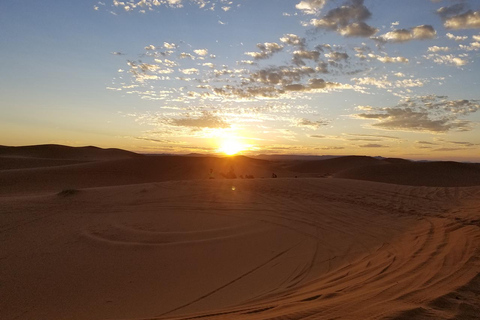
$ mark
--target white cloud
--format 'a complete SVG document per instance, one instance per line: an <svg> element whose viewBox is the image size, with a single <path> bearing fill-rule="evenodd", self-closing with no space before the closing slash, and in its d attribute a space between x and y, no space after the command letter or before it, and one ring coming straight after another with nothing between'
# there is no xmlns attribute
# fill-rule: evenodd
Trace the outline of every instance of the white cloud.
<svg viewBox="0 0 480 320"><path fill-rule="evenodd" d="M436 32L431 25L422 25L407 29L399 29L391 31L374 39L384 42L405 42L413 40L419 40L432 39L436 37Z"/></svg>
<svg viewBox="0 0 480 320"><path fill-rule="evenodd" d="M469 38L467 37L469 36L456 36L450 33L448 33L447 32L446 37L449 39L457 41L463 41Z"/></svg>
<svg viewBox="0 0 480 320"><path fill-rule="evenodd" d="M450 50L450 48L449 47L445 47L431 46L433 47L429 47L428 50L430 52L438 52L442 51L445 52Z"/></svg>
<svg viewBox="0 0 480 320"><path fill-rule="evenodd" d="M367 56L370 58L374 58L383 63L407 63L410 61L407 58L399 56L395 57L391 57L386 55L382 56L371 53L370 52Z"/></svg>
<svg viewBox="0 0 480 320"><path fill-rule="evenodd" d="M480 42L473 42L468 45L468 46L460 44L459 47L460 49L468 51L476 51L480 50Z"/></svg>
<svg viewBox="0 0 480 320"><path fill-rule="evenodd" d="M305 47L305 42L306 42L305 38L302 38L294 34L284 34L280 39L281 42L289 45L296 46L303 48Z"/></svg>
<svg viewBox="0 0 480 320"><path fill-rule="evenodd" d="M265 59L270 57L275 53L281 51L284 47L276 43L271 43L267 42L265 43L258 43L257 46L261 51L259 52L246 52L245 55L249 55L255 59Z"/></svg>
<svg viewBox="0 0 480 320"><path fill-rule="evenodd" d="M200 56L206 56L208 53L208 49L195 49L197 50L193 50L195 54L199 55Z"/></svg>
<svg viewBox="0 0 480 320"><path fill-rule="evenodd" d="M324 6L327 0L303 0L305 1L301 1L294 7L299 10L306 14L316 14L320 12L320 11Z"/></svg>
<svg viewBox="0 0 480 320"><path fill-rule="evenodd" d="M468 56L464 55L456 56L451 54L447 55L434 54L430 54L423 57L427 58L425 59L431 60L438 64L442 64L451 65L459 67L466 65L469 61L465 58Z"/></svg>
<svg viewBox="0 0 480 320"><path fill-rule="evenodd" d="M199 70L195 68L189 68L187 69L181 69L178 71L182 72L182 73L187 75L198 74Z"/></svg>
<svg viewBox="0 0 480 320"><path fill-rule="evenodd" d="M473 29L480 28L480 11L474 11L470 10L465 13L450 17L446 18L444 22L444 27L451 29Z"/></svg>

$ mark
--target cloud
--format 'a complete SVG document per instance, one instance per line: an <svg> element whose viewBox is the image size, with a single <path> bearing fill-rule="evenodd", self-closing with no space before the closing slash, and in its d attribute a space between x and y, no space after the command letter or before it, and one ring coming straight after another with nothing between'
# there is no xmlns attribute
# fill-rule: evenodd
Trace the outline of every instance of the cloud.
<svg viewBox="0 0 480 320"><path fill-rule="evenodd" d="M464 13L446 18L444 22L444 26L449 29L473 29L480 28L480 11L474 11L470 10Z"/></svg>
<svg viewBox="0 0 480 320"><path fill-rule="evenodd" d="M345 60L349 57L347 53L336 52L333 52L325 54L325 57L329 58L329 59L334 61Z"/></svg>
<svg viewBox="0 0 480 320"><path fill-rule="evenodd" d="M328 0L304 0L295 5L296 9L300 10L305 14L317 14L324 6L327 1Z"/></svg>
<svg viewBox="0 0 480 320"><path fill-rule="evenodd" d="M389 32L374 39L383 42L392 42L397 43L410 41L415 40L419 40L432 39L436 37L436 32L434 28L430 25L422 25L407 29L397 29Z"/></svg>
<svg viewBox="0 0 480 320"><path fill-rule="evenodd" d="M378 144L366 144L364 145L359 145L359 147L364 148L381 148L388 147L390 146Z"/></svg>
<svg viewBox="0 0 480 320"><path fill-rule="evenodd" d="M179 58L182 59L188 59L186 58L193 60L195 60L195 57L192 55L188 53L182 52L181 54L180 52Z"/></svg>
<svg viewBox="0 0 480 320"><path fill-rule="evenodd" d="M195 68L189 68L187 69L181 69L178 71L182 72L182 73L187 75L198 74L199 70Z"/></svg>
<svg viewBox="0 0 480 320"><path fill-rule="evenodd" d="M466 54L460 55L461 56L456 56L451 54L447 55L434 54L431 54L424 56L427 60L431 60L437 64L441 64L450 65L454 66L461 67L467 64L468 62Z"/></svg>
<svg viewBox="0 0 480 320"><path fill-rule="evenodd" d="M366 23L362 21L363 22L355 22L348 25L344 27L338 29L338 31L342 36L349 37L370 37L374 35L374 34L378 32L378 29L370 26L366 24Z"/></svg>
<svg viewBox="0 0 480 320"><path fill-rule="evenodd" d="M201 115L197 117L193 117L189 115L186 117L182 118L164 119L164 123L174 126L188 127L196 129L209 128L229 128L230 124L220 117L208 111L204 111Z"/></svg>
<svg viewBox="0 0 480 320"><path fill-rule="evenodd" d="M199 55L200 56L206 56L208 53L208 49L195 49L197 50L193 50L195 54Z"/></svg>
<svg viewBox="0 0 480 320"><path fill-rule="evenodd" d="M408 63L409 61L409 59L404 57L399 56L395 57L391 57L386 55L382 56L371 53L370 52L367 56L370 58L374 58L383 63Z"/></svg>
<svg viewBox="0 0 480 320"><path fill-rule="evenodd" d="M467 37L469 36L456 36L450 33L448 33L447 32L446 37L449 39L457 41L463 41L469 38Z"/></svg>
<svg viewBox="0 0 480 320"><path fill-rule="evenodd" d="M441 51L446 52L450 50L450 48L448 47L443 47L433 46L428 48L428 52L439 52Z"/></svg>
<svg viewBox="0 0 480 320"><path fill-rule="evenodd" d="M250 79L254 82L259 82L267 84L274 84L272 85L281 84L287 85L300 81L303 77L312 75L316 73L316 72L313 68L304 66L300 67L280 66L282 67L271 67L263 69L258 70L250 75Z"/></svg>
<svg viewBox="0 0 480 320"><path fill-rule="evenodd" d="M165 47L163 48L169 49L173 49L177 48L177 45L173 43L164 42L163 46Z"/></svg>
<svg viewBox="0 0 480 320"><path fill-rule="evenodd" d="M365 137L379 138L383 139L400 140L400 138L398 137L386 135L370 134L346 134L350 136Z"/></svg>
<svg viewBox="0 0 480 320"><path fill-rule="evenodd" d="M284 47L276 43L270 43L266 42L268 43L258 43L257 46L260 50L260 52L246 52L245 54L250 56L257 60L260 59L266 59L270 57L275 53L281 51Z"/></svg>
<svg viewBox="0 0 480 320"><path fill-rule="evenodd" d="M445 7L443 7L439 8L436 12L438 14L443 18L447 18L449 16L453 15L457 15L461 13L461 12L465 10L465 3L460 3Z"/></svg>
<svg viewBox="0 0 480 320"><path fill-rule="evenodd" d="M358 78L354 78L352 79L356 84L361 85L371 85L376 87L379 88L385 89L391 87L392 85L391 81L387 80L387 76L382 76L384 77L376 78L370 77Z"/></svg>
<svg viewBox="0 0 480 320"><path fill-rule="evenodd" d="M321 127L329 124L329 122L324 120L317 121L313 121L303 118L301 119L296 120L294 125L297 127L305 127L310 129L315 130Z"/></svg>
<svg viewBox="0 0 480 320"><path fill-rule="evenodd" d="M317 28L335 31L345 36L354 37L367 37L371 36L379 30L366 24L364 21L371 17L371 13L363 4L363 0L349 0L347 3L340 7L335 8L327 12L325 16L319 19L312 19L309 24Z"/></svg>
<svg viewBox="0 0 480 320"><path fill-rule="evenodd" d="M302 49L306 46L306 39L304 38L302 38L294 34L284 34L280 39L281 42L292 46L297 46Z"/></svg>
<svg viewBox="0 0 480 320"><path fill-rule="evenodd" d="M315 50L310 51L308 50L298 50L294 51L292 60L294 64L301 66L305 64L304 60L309 60L318 61L320 56L320 52Z"/></svg>
<svg viewBox="0 0 480 320"><path fill-rule="evenodd" d="M113 6L120 9L128 12L136 10L141 13L145 13L147 11L156 11L157 8L162 7L166 7L172 9L179 9L184 7L186 2L190 5L198 7L200 9L215 11L218 8L224 11L228 11L232 7L233 1L215 0L137 0L133 1L133 0L124 1L112 0Z"/></svg>
<svg viewBox="0 0 480 320"><path fill-rule="evenodd" d="M480 50L480 42L473 42L468 46L460 44L459 47L461 50L472 51L476 51Z"/></svg>
<svg viewBox="0 0 480 320"><path fill-rule="evenodd" d="M415 99L405 99L398 105L394 107L390 107L378 108L366 113L357 114L356 117L362 119L372 119L378 121L371 126L387 130L414 131L436 133L444 133L452 130L459 131L467 131L471 130L471 122L466 120L460 120L459 117L476 112L480 109L480 104L475 100L448 100L444 97L430 96L426 96Z"/></svg>

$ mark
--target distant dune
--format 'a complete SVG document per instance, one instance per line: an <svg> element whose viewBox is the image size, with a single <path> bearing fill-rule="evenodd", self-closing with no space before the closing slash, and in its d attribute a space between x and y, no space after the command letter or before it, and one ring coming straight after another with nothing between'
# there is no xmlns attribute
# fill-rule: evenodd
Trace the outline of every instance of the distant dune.
<svg viewBox="0 0 480 320"><path fill-rule="evenodd" d="M214 172L214 178L221 179L233 168L237 178L252 176L256 178L270 178L273 172L280 178L293 177L311 177L324 178L331 177L382 182L396 184L422 186L471 186L480 185L480 164L470 164L451 162L414 162L402 159L384 158L376 158L364 156L349 156L317 160L300 160L295 157L291 160L271 161L242 156L228 157L220 157L199 155L177 156L170 155L148 156L117 149L104 149L93 147L70 147L55 145L43 145L23 147L0 147L0 193L11 194L18 194L42 191L49 192L72 188L83 188L120 185L175 180L207 179L211 168Z"/></svg>
<svg viewBox="0 0 480 320"><path fill-rule="evenodd" d="M364 180L382 182L396 184L418 186L441 186L445 187L464 186L473 186L480 185L480 164L473 164L453 162L415 162L403 159L393 158L386 158L380 159L364 156L346 156L332 159L302 162L289 167L290 170L319 177L331 177L349 179Z"/></svg>
<svg viewBox="0 0 480 320"><path fill-rule="evenodd" d="M142 157L142 155L119 149L112 148L104 149L92 146L80 147L73 147L51 144L44 145L22 146L17 147L5 146L0 146L0 157L32 158L51 159L56 159L79 160L83 161L106 160L126 158Z"/></svg>
<svg viewBox="0 0 480 320"><path fill-rule="evenodd" d="M480 185L480 164L475 164L451 162L412 162L408 163L390 163L386 165L371 165L351 168L337 173L333 176L340 178L374 181L397 184L417 186L441 186L445 187L472 186Z"/></svg>

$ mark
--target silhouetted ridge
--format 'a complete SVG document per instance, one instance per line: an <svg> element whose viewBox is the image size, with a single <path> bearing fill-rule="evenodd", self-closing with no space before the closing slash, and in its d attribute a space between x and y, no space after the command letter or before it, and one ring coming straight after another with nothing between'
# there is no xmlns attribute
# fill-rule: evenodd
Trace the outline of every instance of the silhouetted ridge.
<svg viewBox="0 0 480 320"><path fill-rule="evenodd" d="M43 145L23 146L18 147L4 146L0 146L0 157L7 157L37 158L46 159L59 159L82 160L102 160L127 158L142 157L142 155L132 152L114 148L105 149L92 146L78 147L74 147L52 144L47 144Z"/></svg>
<svg viewBox="0 0 480 320"><path fill-rule="evenodd" d="M345 170L352 168L376 164L374 165L384 164L383 160L380 160L372 157L364 156L345 156L341 157L323 160L306 161L289 167L289 169L296 172L305 173L328 174L333 174Z"/></svg>
<svg viewBox="0 0 480 320"><path fill-rule="evenodd" d="M392 163L385 165L374 165L352 168L338 173L333 176L340 178L355 179L406 185L419 186L440 186L444 187L465 186L473 186L480 185L480 164L461 163L448 161L450 162L422 162Z"/></svg>

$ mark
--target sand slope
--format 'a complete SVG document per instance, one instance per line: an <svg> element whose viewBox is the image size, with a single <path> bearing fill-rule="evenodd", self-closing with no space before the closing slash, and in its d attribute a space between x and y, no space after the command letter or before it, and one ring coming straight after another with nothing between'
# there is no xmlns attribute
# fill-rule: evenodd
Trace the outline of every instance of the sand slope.
<svg viewBox="0 0 480 320"><path fill-rule="evenodd" d="M144 184L83 189L76 193L60 195L56 193L1 197L0 246L0 311L3 319L352 319L473 319L480 311L478 293L480 226L480 187L458 188L416 187L341 179L286 179L168 181Z"/></svg>
<svg viewBox="0 0 480 320"><path fill-rule="evenodd" d="M10 170L0 170L0 194L22 194L36 192L58 192L64 189L85 188L89 187L121 185L170 180L204 179L208 178L210 169L214 169L214 176L219 179L233 167L237 176L252 175L257 178L268 177L274 172L281 176L293 176L294 174L278 167L268 161L248 158L240 156L230 158L208 157L162 156L146 156L126 159L117 159L101 161L93 161L67 165Z"/></svg>
<svg viewBox="0 0 480 320"><path fill-rule="evenodd" d="M463 186L480 186L480 164L473 163L443 162L414 162L403 159L391 158L380 159L364 156L346 156L332 159L309 161L302 161L288 167L292 171L301 173L304 175L318 177L334 177L348 179L362 180L382 182L396 184L420 186L442 186L446 187Z"/></svg>

